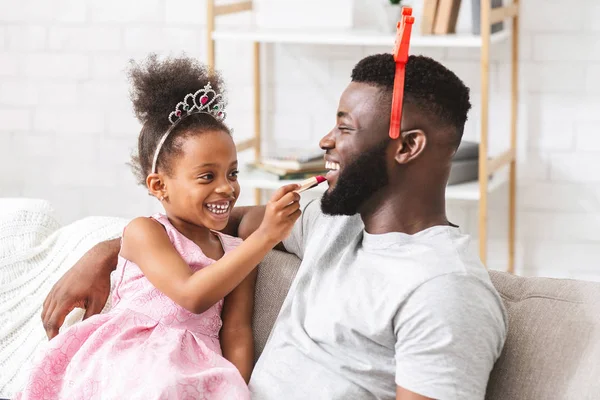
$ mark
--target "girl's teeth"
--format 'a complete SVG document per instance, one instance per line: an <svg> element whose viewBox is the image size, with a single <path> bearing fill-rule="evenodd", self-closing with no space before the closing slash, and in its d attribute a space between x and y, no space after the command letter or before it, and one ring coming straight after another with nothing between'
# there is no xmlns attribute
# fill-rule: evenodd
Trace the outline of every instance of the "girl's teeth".
<svg viewBox="0 0 600 400"><path fill-rule="evenodd" d="M228 211L229 205L230 204L208 204L207 207L209 210L210 211L216 214L224 214Z"/></svg>

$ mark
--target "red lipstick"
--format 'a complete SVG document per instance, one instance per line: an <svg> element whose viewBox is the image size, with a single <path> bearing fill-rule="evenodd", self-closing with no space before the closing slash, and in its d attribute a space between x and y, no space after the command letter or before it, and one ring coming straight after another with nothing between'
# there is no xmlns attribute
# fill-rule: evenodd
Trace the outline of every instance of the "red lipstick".
<svg viewBox="0 0 600 400"><path fill-rule="evenodd" d="M326 181L325 177L319 175L305 180L300 183L300 188L295 191L298 193L300 193L304 191L312 188L315 187L321 183Z"/></svg>

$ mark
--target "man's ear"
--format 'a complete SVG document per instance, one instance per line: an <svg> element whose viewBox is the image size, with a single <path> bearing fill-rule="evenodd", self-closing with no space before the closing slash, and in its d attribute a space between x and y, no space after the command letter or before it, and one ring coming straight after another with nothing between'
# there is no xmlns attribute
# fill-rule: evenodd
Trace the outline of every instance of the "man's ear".
<svg viewBox="0 0 600 400"><path fill-rule="evenodd" d="M396 139L398 144L395 155L395 160L400 164L407 164L419 156L424 149L427 143L427 139L424 131L418 129L401 132L400 138Z"/></svg>
<svg viewBox="0 0 600 400"><path fill-rule="evenodd" d="M149 193L161 201L163 201L168 198L168 196L165 183L161 174L156 173L152 173L147 176L146 182Z"/></svg>

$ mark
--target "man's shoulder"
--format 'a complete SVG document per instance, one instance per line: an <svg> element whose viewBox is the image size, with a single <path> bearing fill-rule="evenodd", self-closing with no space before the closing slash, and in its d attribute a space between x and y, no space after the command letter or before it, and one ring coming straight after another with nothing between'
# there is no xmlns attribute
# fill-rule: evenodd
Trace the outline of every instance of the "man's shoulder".
<svg viewBox="0 0 600 400"><path fill-rule="evenodd" d="M502 299L493 284L487 270L469 243L469 236L461 233L453 228L441 228L427 239L420 238L406 246L398 246L395 251L391 249L381 254L383 265L387 265L386 281L391 291L398 292L398 287L405 287L404 293L398 293L405 301L414 297L421 303L437 309L442 315L453 310L463 310L473 306L475 299L489 309L494 309L504 314Z"/></svg>
<svg viewBox="0 0 600 400"><path fill-rule="evenodd" d="M450 325L455 324L461 326L464 330L466 326L497 329L505 336L508 320L506 311L501 297L493 285L487 273L479 274L468 271L459 272L455 271L435 276L421 284L409 297L408 301L418 308L428 309L432 317Z"/></svg>
<svg viewBox="0 0 600 400"><path fill-rule="evenodd" d="M446 273L434 275L420 284L416 290L427 292L440 293L438 297L448 299L472 300L472 295L478 294L482 298L492 297L495 300L500 300L498 293L492 283L487 273L479 274L468 271L454 271Z"/></svg>

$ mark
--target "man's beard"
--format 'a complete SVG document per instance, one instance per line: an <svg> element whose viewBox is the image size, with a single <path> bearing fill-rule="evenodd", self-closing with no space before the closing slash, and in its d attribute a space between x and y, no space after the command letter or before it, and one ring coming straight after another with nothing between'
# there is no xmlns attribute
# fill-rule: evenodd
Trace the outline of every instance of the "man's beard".
<svg viewBox="0 0 600 400"><path fill-rule="evenodd" d="M383 142L374 146L369 150L361 155L340 171L336 184L332 190L325 193L322 198L321 203L321 208L323 213L331 215L353 215L357 213L362 205L376 192L383 187L387 185L389 181L386 166L386 151L389 141L388 139Z"/></svg>

